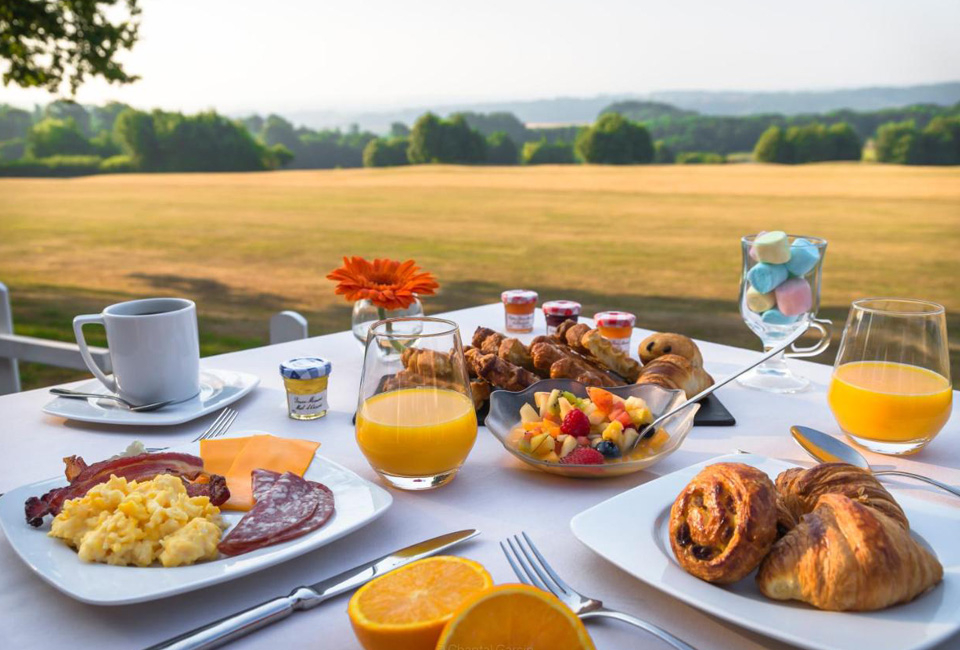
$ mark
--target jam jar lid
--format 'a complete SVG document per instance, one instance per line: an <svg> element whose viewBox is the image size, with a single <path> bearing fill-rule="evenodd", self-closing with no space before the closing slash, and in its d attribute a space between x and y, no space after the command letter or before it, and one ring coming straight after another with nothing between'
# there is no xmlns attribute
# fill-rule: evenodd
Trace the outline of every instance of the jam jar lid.
<svg viewBox="0 0 960 650"><path fill-rule="evenodd" d="M525 304L536 303L538 299L538 295L536 291L520 289L502 291L501 298L502 302L506 304Z"/></svg>
<svg viewBox="0 0 960 650"><path fill-rule="evenodd" d="M280 373L284 378L301 380L318 378L328 376L332 370L332 362L319 357L301 357L289 360L280 364Z"/></svg>
<svg viewBox="0 0 960 650"><path fill-rule="evenodd" d="M632 313L620 311L607 311L595 314L594 319L598 326L611 327L633 327L637 317Z"/></svg>
<svg viewBox="0 0 960 650"><path fill-rule="evenodd" d="M557 316L579 316L582 306L579 302L564 300L546 301L542 307L543 311L546 315Z"/></svg>

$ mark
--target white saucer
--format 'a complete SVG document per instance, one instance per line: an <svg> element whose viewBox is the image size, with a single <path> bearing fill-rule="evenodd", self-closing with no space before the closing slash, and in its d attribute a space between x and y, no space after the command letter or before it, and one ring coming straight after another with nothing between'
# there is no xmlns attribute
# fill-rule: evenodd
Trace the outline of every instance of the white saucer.
<svg viewBox="0 0 960 650"><path fill-rule="evenodd" d="M193 420L230 404L244 396L259 384L259 377L248 373L210 369L200 369L200 394L188 400L172 404L153 412L132 412L112 400L100 399L83 399L56 397L43 408L44 413L73 420L118 425L149 426L162 426L179 424ZM106 395L110 392L98 379L76 386L75 390Z"/></svg>

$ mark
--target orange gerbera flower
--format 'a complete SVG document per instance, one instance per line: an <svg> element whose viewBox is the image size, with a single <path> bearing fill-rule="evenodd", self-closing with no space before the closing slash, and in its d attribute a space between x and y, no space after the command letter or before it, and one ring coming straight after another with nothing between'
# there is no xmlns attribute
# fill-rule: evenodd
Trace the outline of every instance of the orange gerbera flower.
<svg viewBox="0 0 960 650"><path fill-rule="evenodd" d="M432 274L421 271L413 260L408 260L402 263L387 259L376 259L371 262L359 257L344 258L344 264L330 273L326 278L338 283L334 293L344 295L347 301L354 302L361 299L368 299L378 307L386 309L405 309L411 305L418 295L432 295L439 286Z"/></svg>

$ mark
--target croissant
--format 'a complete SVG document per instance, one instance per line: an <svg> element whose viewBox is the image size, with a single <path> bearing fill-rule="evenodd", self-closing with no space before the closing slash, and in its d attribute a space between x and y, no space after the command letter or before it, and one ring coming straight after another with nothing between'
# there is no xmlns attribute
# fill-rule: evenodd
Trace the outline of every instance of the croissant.
<svg viewBox="0 0 960 650"><path fill-rule="evenodd" d="M629 382L635 382L640 374L641 368L639 363L617 348L607 339L600 334L599 330L591 329L581 337L580 345L605 366L626 379Z"/></svg>
<svg viewBox="0 0 960 650"><path fill-rule="evenodd" d="M916 542L900 522L865 503L840 494L825 494L820 496L813 511L805 515L796 527L776 543L761 565L756 580L759 589L767 597L778 600L801 600L821 609L839 611L870 611L909 601L939 582L943 576L943 568L934 556Z"/></svg>
<svg viewBox="0 0 960 650"><path fill-rule="evenodd" d="M701 352L693 340L681 334L669 333L654 333L643 340L638 346L638 355L641 361L645 365L664 355L673 354L687 358L697 367L702 367L703 363Z"/></svg>
<svg viewBox="0 0 960 650"><path fill-rule="evenodd" d="M681 567L694 576L713 583L727 584L740 580L756 568L775 542L777 533L776 488L764 471L739 463L718 463L705 467L680 493L672 506L669 525L671 547Z"/></svg>
<svg viewBox="0 0 960 650"><path fill-rule="evenodd" d="M692 362L684 357L673 354L667 354L655 359L641 369L639 377L635 383L640 384L655 384L668 389L679 389L684 391L688 397L695 395L713 384L713 378L700 367L694 366Z"/></svg>
<svg viewBox="0 0 960 650"><path fill-rule="evenodd" d="M790 513L794 522L799 520L801 516L812 511L822 495L834 493L841 494L858 501L877 510L898 523L905 529L909 528L907 517L899 505L890 494L870 472L846 463L833 462L820 464L808 469L794 468L784 471L777 477L778 505ZM792 528L789 516L781 516L780 523L788 528Z"/></svg>

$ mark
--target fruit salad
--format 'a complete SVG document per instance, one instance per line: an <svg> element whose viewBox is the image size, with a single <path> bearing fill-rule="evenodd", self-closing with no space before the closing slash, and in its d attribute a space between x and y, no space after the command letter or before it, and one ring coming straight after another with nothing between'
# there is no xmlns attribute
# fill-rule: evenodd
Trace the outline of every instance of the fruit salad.
<svg viewBox="0 0 960 650"><path fill-rule="evenodd" d="M667 432L661 428L636 444L640 431L655 418L643 399L632 396L624 399L602 388L587 388L588 397L580 398L569 392L557 390L535 393L535 406L527 403L520 410L521 423L510 434L508 442L521 452L539 460L550 463L585 465L611 463L644 458L658 453L670 438Z"/></svg>

